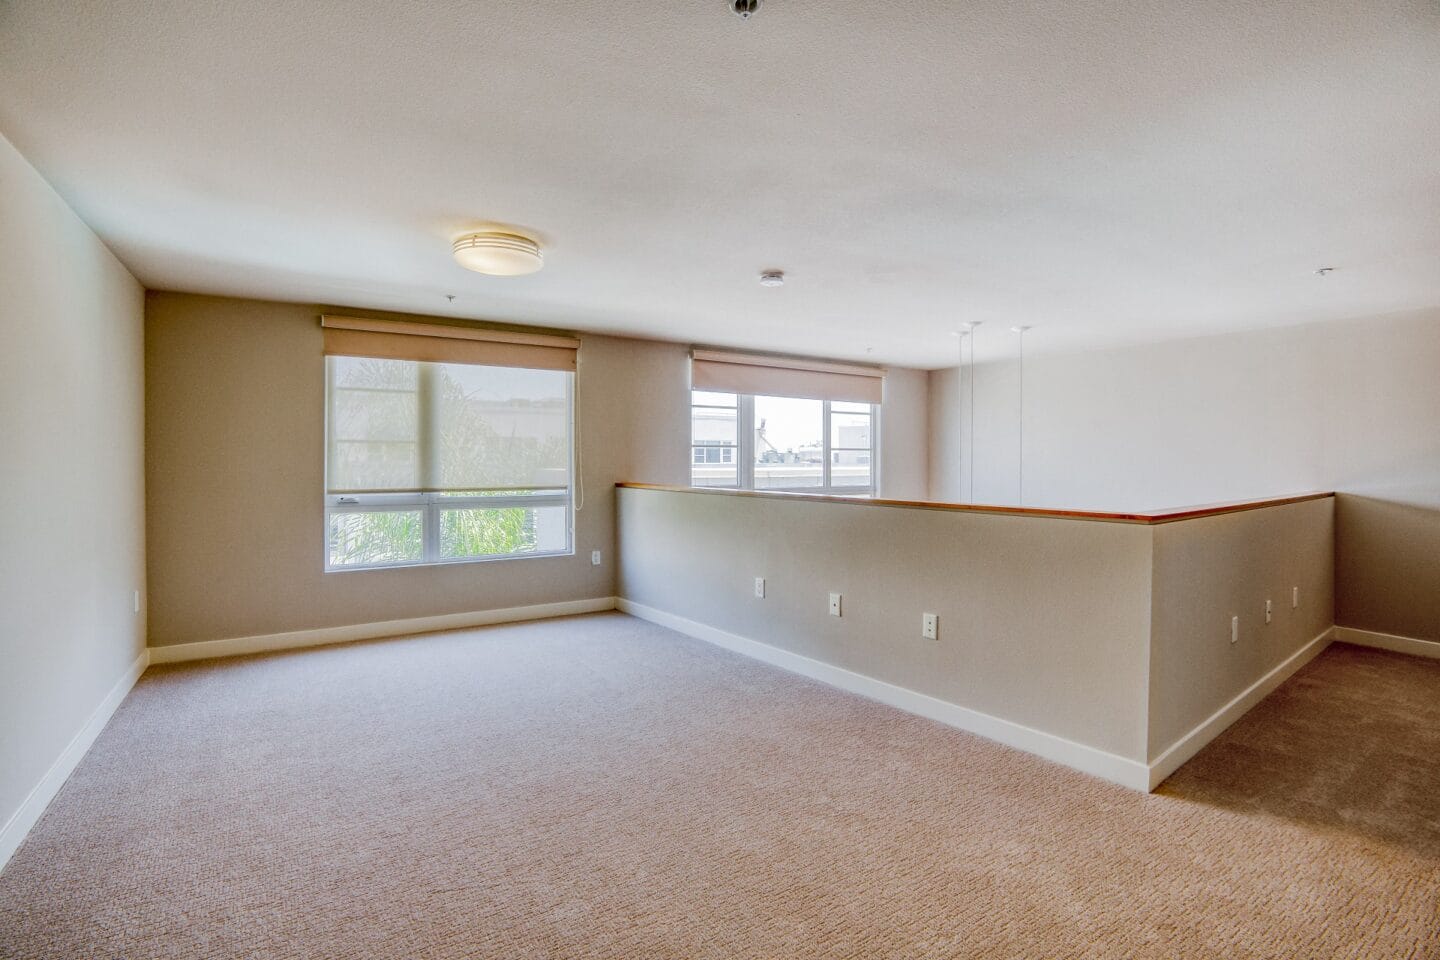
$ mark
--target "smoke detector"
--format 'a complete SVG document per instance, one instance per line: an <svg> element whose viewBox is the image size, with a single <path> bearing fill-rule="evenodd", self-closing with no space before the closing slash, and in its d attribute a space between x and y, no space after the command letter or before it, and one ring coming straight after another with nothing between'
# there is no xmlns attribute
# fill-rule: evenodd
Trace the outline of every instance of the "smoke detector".
<svg viewBox="0 0 1440 960"><path fill-rule="evenodd" d="M778 287L783 286L785 279L783 271L777 270L766 270L761 273L759 277L759 283L765 287Z"/></svg>
<svg viewBox="0 0 1440 960"><path fill-rule="evenodd" d="M747 20L757 12L760 6L761 0L727 0L730 6L732 11L742 19Z"/></svg>

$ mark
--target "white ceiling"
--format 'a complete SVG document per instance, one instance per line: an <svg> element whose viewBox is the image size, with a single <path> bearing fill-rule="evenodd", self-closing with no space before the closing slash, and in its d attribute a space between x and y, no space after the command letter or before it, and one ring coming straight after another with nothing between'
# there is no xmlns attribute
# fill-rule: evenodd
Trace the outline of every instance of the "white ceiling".
<svg viewBox="0 0 1440 960"><path fill-rule="evenodd" d="M305 3L0 0L0 126L148 287L454 315L932 367L953 364L957 324L979 319L982 356L1012 343L1011 324L1034 324L1028 343L1042 350L1150 340L1440 306L1440 5L1433 0L1136 1L768 0L749 23L729 14L725 0L526 0L309 0ZM531 228L547 245L547 268L532 277L495 280L461 270L448 255L452 237L489 220ZM761 289L755 275L770 266L788 272L783 289Z"/></svg>

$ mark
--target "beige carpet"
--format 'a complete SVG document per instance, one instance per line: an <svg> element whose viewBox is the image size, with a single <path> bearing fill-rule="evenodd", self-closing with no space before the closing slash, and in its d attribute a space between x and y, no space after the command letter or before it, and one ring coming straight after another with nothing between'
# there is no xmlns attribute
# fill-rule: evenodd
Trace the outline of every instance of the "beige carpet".
<svg viewBox="0 0 1440 960"><path fill-rule="evenodd" d="M1175 777L1159 795L1143 796L614 614L149 671L0 879L0 957L93 958L1225 957L1440 958L1440 664L1336 645Z"/></svg>

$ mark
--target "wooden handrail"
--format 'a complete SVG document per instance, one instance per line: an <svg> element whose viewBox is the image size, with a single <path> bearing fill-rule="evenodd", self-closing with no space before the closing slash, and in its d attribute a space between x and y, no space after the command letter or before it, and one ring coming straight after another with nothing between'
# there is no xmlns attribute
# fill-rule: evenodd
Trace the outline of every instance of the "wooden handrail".
<svg viewBox="0 0 1440 960"><path fill-rule="evenodd" d="M996 505L966 504L936 501L888 499L839 495L709 488L621 481L616 487L623 488L709 495L910 508L949 511L1153 525L1220 515L1334 497L1334 492L1313 492L1274 498L1220 503L1163 510L1122 513Z"/></svg>

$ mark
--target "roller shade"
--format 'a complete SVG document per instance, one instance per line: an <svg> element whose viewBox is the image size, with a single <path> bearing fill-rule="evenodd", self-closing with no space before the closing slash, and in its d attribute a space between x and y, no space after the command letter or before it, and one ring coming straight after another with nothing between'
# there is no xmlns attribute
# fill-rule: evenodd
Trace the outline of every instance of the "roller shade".
<svg viewBox="0 0 1440 960"><path fill-rule="evenodd" d="M692 388L720 392L879 404L882 399L884 372L881 368L695 349L692 353Z"/></svg>
<svg viewBox="0 0 1440 960"><path fill-rule="evenodd" d="M579 340L567 337L480 329L471 327L377 320L336 316L321 316L325 355L444 363L473 364L547 370L575 371Z"/></svg>
<svg viewBox="0 0 1440 960"><path fill-rule="evenodd" d="M571 374L564 371L471 364L445 364L371 357L333 356L327 358L327 430L326 489L329 494L476 493L569 488L571 481Z"/></svg>

